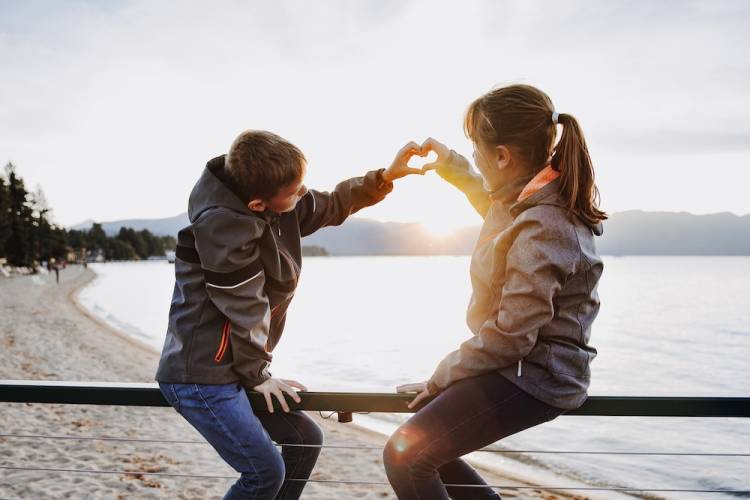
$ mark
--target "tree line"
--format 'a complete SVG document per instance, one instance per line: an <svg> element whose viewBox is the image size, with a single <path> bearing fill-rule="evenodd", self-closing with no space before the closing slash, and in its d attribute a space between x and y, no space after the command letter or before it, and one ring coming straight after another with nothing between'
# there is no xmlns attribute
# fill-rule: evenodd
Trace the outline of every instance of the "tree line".
<svg viewBox="0 0 750 500"><path fill-rule="evenodd" d="M41 189L31 192L26 188L23 180L12 163L7 163L4 174L0 176L0 258L6 258L9 264L15 266L30 266L53 259L66 261L72 252L76 260L101 256L104 260L126 260L145 259L153 255L163 256L165 251L175 249L175 239L170 236L158 236L145 229L138 231L131 228L121 228L118 234L111 237L106 235L101 225L95 222L89 230L68 230L50 221L51 211Z"/></svg>

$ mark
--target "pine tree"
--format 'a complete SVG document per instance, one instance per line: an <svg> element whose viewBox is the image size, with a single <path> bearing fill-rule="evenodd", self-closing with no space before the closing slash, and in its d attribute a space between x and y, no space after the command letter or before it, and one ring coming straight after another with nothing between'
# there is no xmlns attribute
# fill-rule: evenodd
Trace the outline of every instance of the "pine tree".
<svg viewBox="0 0 750 500"><path fill-rule="evenodd" d="M10 236L10 213L9 194L8 187L3 177L0 176L0 257L5 257L6 253L6 243Z"/></svg>
<svg viewBox="0 0 750 500"><path fill-rule="evenodd" d="M8 181L9 207L9 219L10 235L5 245L7 258L10 264L18 266L27 266L32 265L32 237L31 230L33 223L32 211L27 199L28 193L25 188L23 181L15 172L15 166L9 162L6 166L6 173Z"/></svg>
<svg viewBox="0 0 750 500"><path fill-rule="evenodd" d="M94 254L101 252L106 260L122 260L145 259L152 255L163 255L165 250L175 248L175 238L158 236L145 229L137 231L132 228L122 227L116 237L108 237L100 224L94 223L88 231L72 230L68 231L55 225L51 219L52 211L40 186L31 195L25 188L23 179L16 173L16 168L12 163L8 163L5 168L7 180L0 177L0 257L7 257L9 264L17 266L30 266L42 261L48 261L53 258L60 260L66 259L69 250L74 250L80 255L92 250Z"/></svg>
<svg viewBox="0 0 750 500"><path fill-rule="evenodd" d="M105 258L112 258L107 253L109 247L108 243L108 239L100 223L94 223L87 234L88 248L95 251L100 251L104 253Z"/></svg>

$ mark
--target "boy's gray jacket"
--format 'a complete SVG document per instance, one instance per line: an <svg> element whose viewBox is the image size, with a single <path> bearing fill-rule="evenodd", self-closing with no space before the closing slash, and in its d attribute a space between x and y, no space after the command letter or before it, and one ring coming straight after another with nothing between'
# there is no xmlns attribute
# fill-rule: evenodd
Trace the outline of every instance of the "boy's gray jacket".
<svg viewBox="0 0 750 500"><path fill-rule="evenodd" d="M339 225L351 214L384 198L392 189L392 183L383 183L378 171L339 183L332 193L310 190L298 203L293 211L282 214L254 213L221 179L224 166L224 156L210 160L191 193L188 212L190 225L179 231L175 267L175 283L166 337L156 377L159 382L217 384L240 382L245 388L252 388L270 377L268 366L284 327L287 309L295 291L301 268L301 238L324 226Z"/></svg>
<svg viewBox="0 0 750 500"><path fill-rule="evenodd" d="M467 160L453 152L450 163L438 169L440 175L463 191L485 220L471 259L472 294L467 313L467 324L474 335L441 362L428 383L431 390L436 393L459 380L495 370L528 393L547 404L564 409L576 409L585 401L590 380L590 362L598 352L589 344L592 324L599 310L597 284L603 269L603 264L595 249L594 236L603 233L601 224L590 226L568 211L561 197L559 179L553 181L521 202L515 202L530 176L491 194L483 190L481 178L472 172Z"/></svg>

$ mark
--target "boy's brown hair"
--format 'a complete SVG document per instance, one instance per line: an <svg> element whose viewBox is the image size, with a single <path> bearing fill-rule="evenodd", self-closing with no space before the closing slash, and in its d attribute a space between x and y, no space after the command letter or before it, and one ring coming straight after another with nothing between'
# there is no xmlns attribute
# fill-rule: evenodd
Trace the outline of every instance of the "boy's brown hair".
<svg viewBox="0 0 750 500"><path fill-rule="evenodd" d="M260 199L266 201L276 196L280 189L293 183L302 176L306 162L306 158L300 149L283 138L271 132L259 130L249 130L240 134L233 143L226 158L225 165L225 171L237 190L243 197L246 203L254 199Z"/></svg>

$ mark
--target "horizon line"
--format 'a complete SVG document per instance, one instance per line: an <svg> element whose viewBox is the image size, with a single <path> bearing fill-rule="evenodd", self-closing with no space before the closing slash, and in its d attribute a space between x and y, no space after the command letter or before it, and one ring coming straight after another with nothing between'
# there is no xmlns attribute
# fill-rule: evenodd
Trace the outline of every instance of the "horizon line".
<svg viewBox="0 0 750 500"><path fill-rule="evenodd" d="M727 214L740 218L750 216L750 212L743 214L739 214L730 210L716 212L696 213L685 210L656 210L634 209L628 209L608 213L610 217L617 214L622 214L631 212L635 212L655 214L673 214L677 215L682 214L698 217L722 215ZM86 219L75 224L61 225L67 229L73 229L77 226L96 223L101 224L110 224L125 221L155 221L169 219L173 219L188 214L184 211L174 215L159 217L139 217L125 218L103 221L92 218ZM357 216L351 216L350 219L366 220L376 222L383 224L420 225L425 224L420 221L402 221L382 220L377 218ZM474 224L468 224L464 226L460 226L457 230L468 228L481 224L481 222Z"/></svg>

